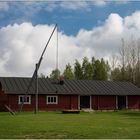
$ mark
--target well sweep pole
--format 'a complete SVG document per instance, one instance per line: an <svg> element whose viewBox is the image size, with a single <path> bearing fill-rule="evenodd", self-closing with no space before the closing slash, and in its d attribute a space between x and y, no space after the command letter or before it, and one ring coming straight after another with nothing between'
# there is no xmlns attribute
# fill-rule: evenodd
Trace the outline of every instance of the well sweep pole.
<svg viewBox="0 0 140 140"><path fill-rule="evenodd" d="M38 64L36 64L36 68L35 73L36 71L35 80L35 115L38 111Z"/></svg>

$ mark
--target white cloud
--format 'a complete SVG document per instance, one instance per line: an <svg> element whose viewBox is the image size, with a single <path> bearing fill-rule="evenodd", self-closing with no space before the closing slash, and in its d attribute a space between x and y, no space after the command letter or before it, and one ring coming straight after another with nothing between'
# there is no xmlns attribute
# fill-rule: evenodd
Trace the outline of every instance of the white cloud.
<svg viewBox="0 0 140 140"><path fill-rule="evenodd" d="M97 27L92 29L91 31L83 30L80 31L77 38L78 38L79 46L86 47L87 45L90 49L91 47L91 51L94 51L94 55L99 58L102 57L108 57L113 53L117 52L118 48L119 45L120 47L120 42L123 32L123 19L117 14L110 14L110 15L106 21L105 22L103 26Z"/></svg>
<svg viewBox="0 0 140 140"><path fill-rule="evenodd" d="M98 6L105 6L107 3L107 1L103 0L95 0L95 5Z"/></svg>
<svg viewBox="0 0 140 140"><path fill-rule="evenodd" d="M44 25L40 25L34 26L30 23L24 23L19 25L17 24L7 26L0 29L0 40L1 44L0 49L0 66L1 72L0 70L0 75L5 76L27 76L31 75L34 69L35 65L35 64L38 60L51 33L53 28L53 26ZM62 69L64 68L66 63L71 62L72 62L75 57L77 56L81 49L82 48L78 48L75 44L75 38L73 37L66 36L66 35L60 32L59 35L59 50L61 50L59 53L60 68ZM40 72L46 73L50 73L51 70L55 68L56 58L56 33L55 33L47 49L41 66L41 70Z"/></svg>
<svg viewBox="0 0 140 140"><path fill-rule="evenodd" d="M64 1L66 2L62 2L60 3L60 7L61 7L65 9L70 9L75 10L79 9L88 8L89 5L88 2L84 1Z"/></svg>
<svg viewBox="0 0 140 140"><path fill-rule="evenodd" d="M109 59L112 54L118 53L118 50L121 44L121 38L126 38L124 39L129 40L132 34L136 39L140 38L140 10L131 15L124 18L120 17L118 14L114 13L110 14L102 26L96 27L91 30L82 29L78 32L76 36L68 36L61 32L59 32L59 67L62 71L66 65L69 61L72 65L75 59L81 60L85 56L90 57L94 56L97 58L105 57L103 58ZM30 23L24 23L18 24L10 25L6 27L0 28L0 43L1 41L0 50L0 76L31 76L35 68L35 64L38 60L47 41L52 31L54 25L48 26L50 25L38 25L34 26ZM56 60L56 32L53 36L44 56L40 69L40 71L46 74L50 74L51 70L55 68Z"/></svg>
<svg viewBox="0 0 140 140"><path fill-rule="evenodd" d="M140 28L140 21L139 16L140 18L140 12L138 11L134 13L133 12L132 16L127 16L125 19L125 26L128 28L135 28L139 30Z"/></svg>
<svg viewBox="0 0 140 140"><path fill-rule="evenodd" d="M77 0L72 1L68 1L66 0L64 1L48 1L47 3L46 10L48 11L52 11L57 8L59 8L71 10L80 10L84 8L85 10L89 10L90 8L89 9L91 2L85 0L81 1L75 1Z"/></svg>

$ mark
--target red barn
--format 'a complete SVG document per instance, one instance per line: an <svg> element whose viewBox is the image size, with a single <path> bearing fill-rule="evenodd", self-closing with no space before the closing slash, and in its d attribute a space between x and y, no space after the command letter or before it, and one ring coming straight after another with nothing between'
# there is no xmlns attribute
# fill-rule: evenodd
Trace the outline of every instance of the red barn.
<svg viewBox="0 0 140 140"><path fill-rule="evenodd" d="M131 83L127 82L119 82L105 81L83 80L64 80L64 83L62 83L58 80L48 79L40 79L39 77L38 82L38 105L39 111L49 111L69 109L84 109L101 110L105 110L128 109L140 109L140 89ZM33 111L35 107L35 89L34 82L31 87L28 95L24 96L26 92L27 87L31 79L29 78L7 77L0 77L0 110L4 110L4 106L6 105L10 108L15 111L18 111L24 99L24 103L23 110L26 111Z"/></svg>

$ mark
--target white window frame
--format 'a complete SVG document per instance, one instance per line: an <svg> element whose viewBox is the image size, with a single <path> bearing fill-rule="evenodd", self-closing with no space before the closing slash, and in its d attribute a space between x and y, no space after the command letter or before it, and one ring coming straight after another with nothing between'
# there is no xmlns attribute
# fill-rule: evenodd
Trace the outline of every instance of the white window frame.
<svg viewBox="0 0 140 140"><path fill-rule="evenodd" d="M46 96L46 100L47 102L45 103L50 104L58 104L58 96L52 96L48 95L50 96ZM48 102L49 97L50 98L56 98L56 102L50 102L52 101Z"/></svg>
<svg viewBox="0 0 140 140"><path fill-rule="evenodd" d="M22 104L22 102L20 102L20 98L22 97L22 98L26 97L24 98L29 98L29 102L25 101L27 102L24 102L24 104L31 104L31 95L19 95L19 104Z"/></svg>

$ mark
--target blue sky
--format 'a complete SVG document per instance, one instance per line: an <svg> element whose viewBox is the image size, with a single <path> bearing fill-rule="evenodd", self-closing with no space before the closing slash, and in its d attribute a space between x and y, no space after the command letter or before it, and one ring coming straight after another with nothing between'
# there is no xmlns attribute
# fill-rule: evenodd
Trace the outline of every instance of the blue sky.
<svg viewBox="0 0 140 140"><path fill-rule="evenodd" d="M121 40L124 39L126 45L130 44L133 37L136 41L140 41L140 1L117 0L111 1L100 0L90 1L83 0L81 1L76 0L70 1L40 1L42 0L34 1L22 1L22 0L15 2L11 0L7 1L0 1L0 69L0 76L31 76L33 72L36 63L51 33L55 23L59 25L58 39L59 53L59 68L62 72L67 64L69 63L73 66L76 59L82 62L83 57L87 56L90 60L93 56L99 59L103 57L106 61L107 59L111 65L112 56L116 56L117 59L119 54L119 49L122 44ZM57 41L55 32L44 56L44 58L40 68L40 73L45 73L43 74L49 75L54 68L55 70L56 60L56 47ZM116 65L120 65L118 59Z"/></svg>
<svg viewBox="0 0 140 140"><path fill-rule="evenodd" d="M117 13L122 17L123 17L127 16L136 11L140 9L140 2L138 1L130 1L122 2L124 1L117 2L109 1L105 1L105 4L101 5L97 5L95 2L91 1L86 1L87 5L87 6L80 7L80 4L77 4L77 8L76 5L74 9L73 7L69 8L69 3L73 3L76 1L68 1L68 2L62 1L56 1L50 2L52 1L36 2L15 2L11 1L13 2L7 2L8 8L6 9L2 9L1 7L0 16L0 26L6 26L10 24L26 22L30 22L34 25L39 24L53 24L58 23L60 30L64 31L67 35L73 35L77 34L80 29L83 28L89 30L96 26L98 26L102 24L109 15L111 13ZM60 4L64 2L65 2L65 7ZM78 3L83 3L84 6L85 1L81 1ZM2 4L1 5L6 2L0 2Z"/></svg>

